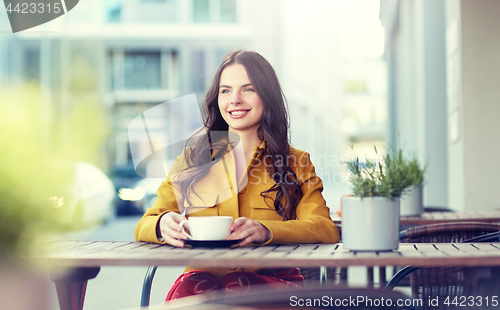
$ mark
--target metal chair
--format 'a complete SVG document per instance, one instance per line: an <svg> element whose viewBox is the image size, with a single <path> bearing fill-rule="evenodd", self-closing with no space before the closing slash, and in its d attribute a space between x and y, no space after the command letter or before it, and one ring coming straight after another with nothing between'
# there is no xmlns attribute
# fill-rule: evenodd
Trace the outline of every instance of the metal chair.
<svg viewBox="0 0 500 310"><path fill-rule="evenodd" d="M425 243L434 243L463 242L468 239L487 234L500 231L500 224L481 222L453 222L449 223L444 223L424 225L413 227L400 232L400 242Z"/></svg>
<svg viewBox="0 0 500 310"><path fill-rule="evenodd" d="M437 212L447 212L454 213L455 211L451 209L445 208L447 207L433 206L428 206L424 207L424 212L428 213ZM387 284L386 280L386 276L385 267L380 268L380 285L385 285ZM416 227L420 225L411 224L409 225L400 225L400 230L404 231L410 228ZM394 266L393 275L395 275L401 268ZM402 284L408 287L409 283L409 282L407 283ZM373 271L371 277L373 278ZM401 242L405 242L402 239Z"/></svg>
<svg viewBox="0 0 500 310"><path fill-rule="evenodd" d="M431 267L422 268L410 266L406 266L393 276L385 288L392 289L409 275L413 297L427 300L431 297L438 297L443 298L457 296L477 296L479 287L473 283L465 280L475 272L474 268L454 267ZM400 233L400 239L402 242L425 243L467 243L490 242L500 241L500 225L494 223L472 222L454 222L419 226L410 228Z"/></svg>
<svg viewBox="0 0 500 310"><path fill-rule="evenodd" d="M454 210L443 207L433 206L426 206L428 207L424 207L424 212L427 213L445 213L443 212L450 213L455 213L455 211ZM405 230L414 227L418 226L420 225L411 224L409 224L404 225L400 225L400 230Z"/></svg>
<svg viewBox="0 0 500 310"><path fill-rule="evenodd" d="M141 301L140 306L142 307L146 307L150 305L150 298L153 279L158 267L159 266L150 266L146 272L144 280L143 285L141 296Z"/></svg>

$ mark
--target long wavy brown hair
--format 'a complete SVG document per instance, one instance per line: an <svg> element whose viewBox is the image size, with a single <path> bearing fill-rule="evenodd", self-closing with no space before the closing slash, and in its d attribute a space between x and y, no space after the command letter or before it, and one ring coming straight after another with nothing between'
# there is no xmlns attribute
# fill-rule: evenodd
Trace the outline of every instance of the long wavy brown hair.
<svg viewBox="0 0 500 310"><path fill-rule="evenodd" d="M234 64L239 64L243 65L252 84L264 105L264 109L258 130L258 137L265 142L264 157L268 175L275 183L271 188L261 193L262 197L268 197L275 192L274 207L284 220L294 219L296 208L303 195L296 175L289 165L289 161L294 159L289 156L289 120L286 101L276 74L270 63L266 59L256 52L241 50L236 50L228 54L221 63L207 92L206 97L201 108L204 126L187 141L185 151L185 159L188 166L176 181L180 186L182 195L188 199L188 193L193 192L193 185L202 178L206 176L211 166L219 161L230 140L227 136L228 127L219 110L218 101L220 78L224 69ZM227 133L221 135L221 131Z"/></svg>

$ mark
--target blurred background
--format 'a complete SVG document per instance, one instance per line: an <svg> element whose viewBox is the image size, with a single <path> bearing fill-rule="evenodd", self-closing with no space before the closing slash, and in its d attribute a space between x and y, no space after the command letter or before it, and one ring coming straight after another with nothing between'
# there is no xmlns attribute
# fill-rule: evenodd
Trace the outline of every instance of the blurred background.
<svg viewBox="0 0 500 310"><path fill-rule="evenodd" d="M88 124L79 124L82 130L105 124L107 131L101 132L105 139L97 154L81 150L73 156L75 160L89 161L101 169L113 181L117 195L115 210L117 215L139 214L153 202L160 180L140 178L134 169L130 148L149 148L148 141L130 141L127 128L135 116L159 104L194 92L200 105L216 69L227 52L239 48L257 51L269 60L277 72L289 103L293 146L309 151L326 188L325 194L332 197L329 203L332 210L338 209L339 200L334 198L344 191L347 179L342 162L353 156L351 144L358 154L373 153L373 145L383 145L388 138L386 64L382 56L384 51L384 32L379 17L379 1L252 1L230 0L109 0L103 1L85 0L65 15L43 25L9 36L9 24L5 12L0 18L3 33L0 37L0 84L15 82L34 84L40 88L40 103L46 112L41 117L46 125L44 139L49 159L54 138L68 143L68 152L76 152L72 147L73 134L67 124L56 132L50 132L50 125L65 119L79 106L93 104L104 116ZM167 140L172 129L182 125L183 120L176 117L179 107L172 106L149 125L150 135ZM191 132L194 128L185 125L184 131Z"/></svg>
<svg viewBox="0 0 500 310"><path fill-rule="evenodd" d="M81 0L74 9L59 18L34 28L12 34L6 12L0 11L0 99L2 110L28 102L27 110L38 112L23 121L36 124L37 153L45 160L71 162L75 173L73 189L72 211L74 218L87 217L98 228L80 238L132 240L133 227L140 214L154 202L160 179L139 177L132 162L131 148L150 148L142 141L129 139L128 128L134 117L164 102L194 93L200 105L216 69L227 52L239 48L257 51L269 60L277 72L289 104L293 146L308 151L325 185L324 195L332 212L339 210L339 196L350 193L344 162L356 155L373 157L373 145L382 153L386 144L399 145L406 151L415 152L420 160L428 163L423 204L457 210L473 210L499 208L496 195L500 166L492 160L500 152L498 120L500 113L500 21L496 16L500 8L500 1L436 0ZM187 132L192 131L176 115L189 112L168 104L165 113L149 124L151 136L168 140L168 133L177 128ZM15 137L2 144L16 145L34 142L16 137L16 131L5 127L1 135ZM91 299L93 285L90 281L87 309L114 309ZM105 281L107 268L94 282ZM9 117L10 121L24 128L26 124Z"/></svg>

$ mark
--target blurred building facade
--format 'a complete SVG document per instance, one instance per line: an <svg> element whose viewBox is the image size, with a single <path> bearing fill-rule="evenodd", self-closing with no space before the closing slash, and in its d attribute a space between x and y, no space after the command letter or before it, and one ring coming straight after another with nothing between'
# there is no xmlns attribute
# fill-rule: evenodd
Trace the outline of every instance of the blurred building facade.
<svg viewBox="0 0 500 310"><path fill-rule="evenodd" d="M496 141L500 133L497 115L500 111L499 99L500 61L500 23L495 13L500 10L500 2L492 0L480 1L455 0L437 1L427 0L413 1L386 0L381 2L381 17L386 33L386 55L389 79L388 92L390 140L396 141L395 132L400 132L401 138L417 151L421 160L429 159L428 178L424 193L424 205L446 206L458 210L473 210L499 208L495 195L495 186L500 168L490 161L491 155L499 153L500 147Z"/></svg>
<svg viewBox="0 0 500 310"><path fill-rule="evenodd" d="M201 1L159 0L91 1L82 2L65 17L38 27L42 33L35 31L10 36L2 43L2 75L5 80L18 80L36 82L45 90L47 110L57 111L50 121L58 121L53 117L62 117L73 107L79 96L95 93L110 117L112 133L108 140L106 153L110 165L126 165L131 163L129 140L127 132L128 126L134 117L155 105L186 94L195 93L200 104L216 67L224 55L231 49L248 47L250 31L248 26L239 21L239 11L234 0L211 0ZM173 129L183 127L182 121L175 117L175 110L159 116L155 127L150 127L149 131L161 133L153 136L166 139ZM144 141L130 141L131 145Z"/></svg>
<svg viewBox="0 0 500 310"><path fill-rule="evenodd" d="M324 180L328 190L346 183L344 159L352 154L349 147L353 143L373 150L373 144L383 143L386 138L385 64L382 58L362 59L348 59L339 53L339 40L345 27L338 20L347 14L355 15L360 8L351 7L352 1L310 1L294 0L278 1L256 0L85 0L63 18L56 19L33 30L0 37L0 81L29 80L42 85L47 123L57 122L85 98L95 100L106 109L112 133L106 144L106 162L111 166L131 165L130 145L144 142L130 141L127 133L128 125L135 116L160 103L195 92L200 104L216 69L223 57L228 51L238 48L255 50L268 59L276 70L289 103L293 146L310 152L318 173ZM183 124L173 109L160 117L149 130L155 132L158 139L166 139L181 127L185 132L194 129ZM5 33L9 31L5 18L2 23ZM70 139L70 133L62 132L63 139ZM336 198L330 204L335 210L338 203ZM53 137L46 137L48 146ZM363 147L360 151L362 157L366 151Z"/></svg>

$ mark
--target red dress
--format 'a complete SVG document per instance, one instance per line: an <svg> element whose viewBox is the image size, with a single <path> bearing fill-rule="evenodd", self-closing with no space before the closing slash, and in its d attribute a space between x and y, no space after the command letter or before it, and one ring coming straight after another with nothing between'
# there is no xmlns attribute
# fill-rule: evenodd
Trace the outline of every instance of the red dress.
<svg viewBox="0 0 500 310"><path fill-rule="evenodd" d="M167 295L166 301L199 294L210 295L210 292L221 290L225 293L244 293L248 291L255 285L268 284L277 289L285 289L289 287L303 287L304 283L304 279L300 274L299 268L294 268L290 269L283 269L267 274L259 274L247 271L237 271L226 274L222 279L210 272L206 271L190 271L183 274L176 280Z"/></svg>

